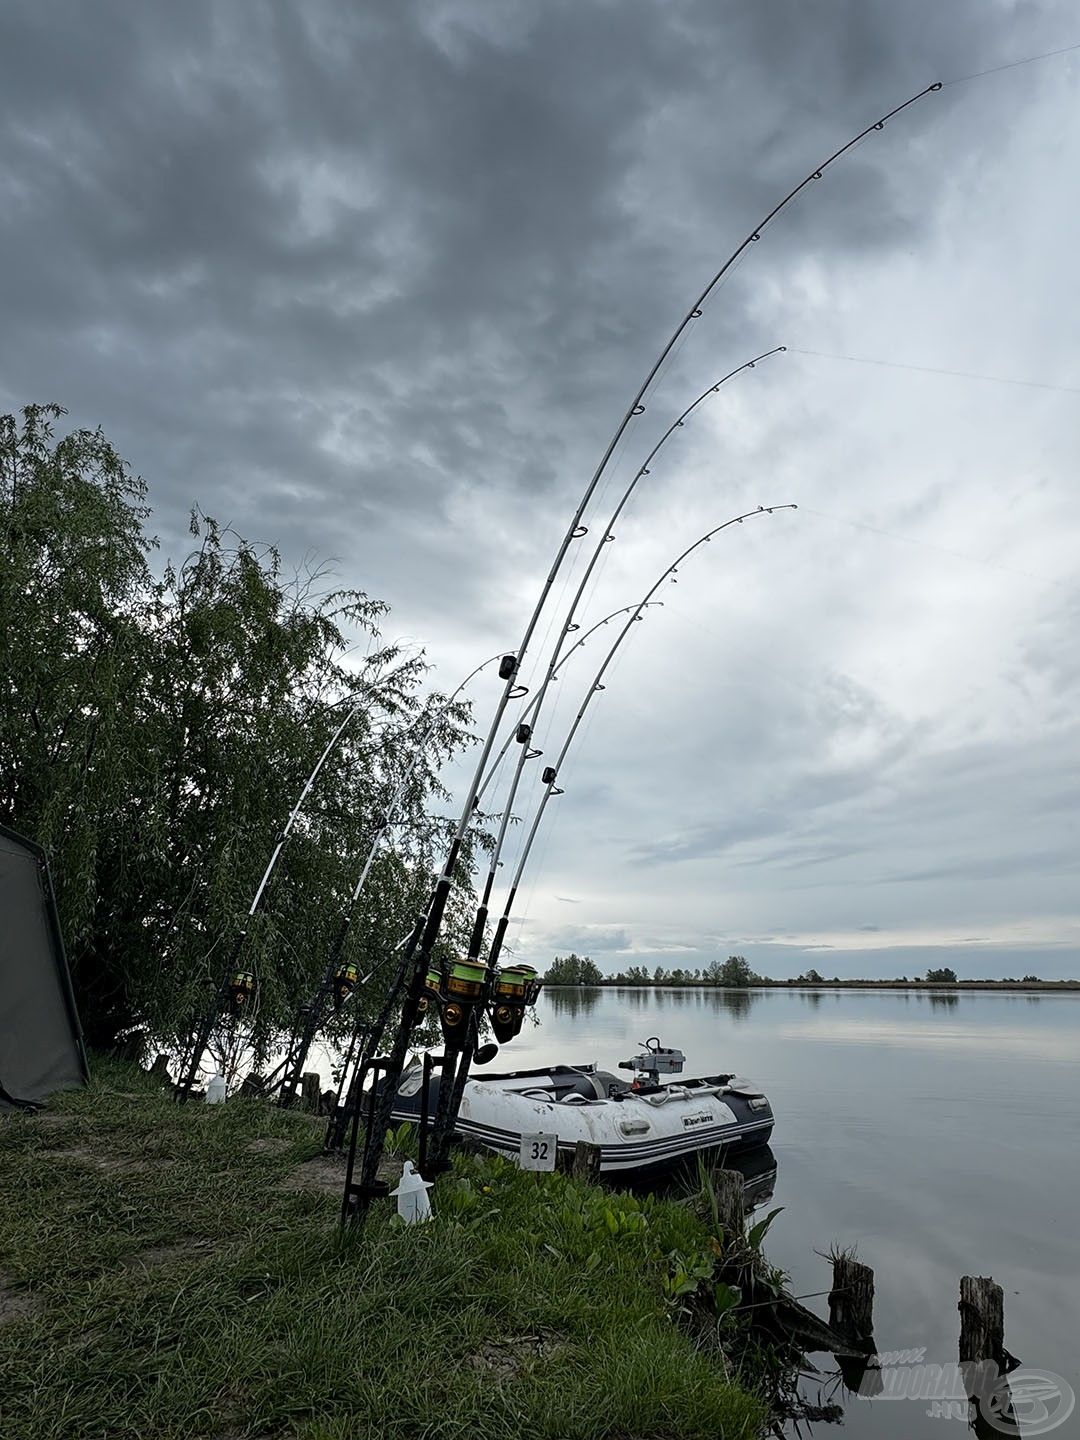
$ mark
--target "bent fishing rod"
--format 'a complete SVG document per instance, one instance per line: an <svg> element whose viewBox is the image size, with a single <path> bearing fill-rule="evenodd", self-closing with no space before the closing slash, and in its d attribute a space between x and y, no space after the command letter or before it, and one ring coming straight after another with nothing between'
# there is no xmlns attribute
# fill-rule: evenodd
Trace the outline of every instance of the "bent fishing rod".
<svg viewBox="0 0 1080 1440"><path fill-rule="evenodd" d="M539 757L542 752L530 746L534 724L549 688L562 664L595 630L615 616L637 607L622 607L594 626L563 655L562 648L567 636L581 628L574 619L586 589L606 545L615 539L614 528L640 481L651 474L651 467L665 444L705 400L721 391L722 386L744 371L752 370L762 361L785 351L786 346L777 346L742 363L711 384L676 417L656 442L625 488L592 553L562 623L539 690L519 716L498 754L483 776L473 800L474 810L499 769L511 743L515 740L521 747L501 816L499 827L490 858L482 896L471 934L466 964L478 961L485 933L489 903L517 792L526 762ZM348 1112L355 1098L351 1088L345 1108ZM362 1080L364 1068L361 1064L353 1080ZM380 1035L371 1037L376 1045L382 1041Z"/></svg>
<svg viewBox="0 0 1080 1440"><path fill-rule="evenodd" d="M354 698L353 703L326 745L309 775L276 842L240 929L231 948L222 976L206 1011L193 1036L190 1054L186 1056L175 1094L180 1104L188 1100L219 1015L224 1007L235 1021L247 1010L254 993L254 977L248 972L238 973L238 961L252 920L260 907L272 875L284 851L293 828L308 796L324 765L350 723L362 708L365 698L375 689L393 680L395 676L391 674L365 684Z"/></svg>
<svg viewBox="0 0 1080 1440"><path fill-rule="evenodd" d="M580 628L574 619L588 583L606 545L615 539L613 528L641 480L651 474L651 467L664 445L702 403L720 391L723 385L745 370L754 369L761 361L786 351L787 346L777 346L736 367L707 388L670 424L631 479L604 529L602 538L591 556L558 634L542 685L520 716L515 729L510 734L480 786L477 799L481 798L494 776L512 741L516 738L523 747L511 783L486 881L483 905L488 904L518 786L526 760L537 757L540 752L530 749L529 744L537 716L549 687L561 665L561 650L566 637ZM615 615L634 607L624 607L599 623L604 624Z"/></svg>
<svg viewBox="0 0 1080 1440"><path fill-rule="evenodd" d="M488 908L516 797L526 761L536 753L528 748L532 731L555 673L565 638L576 629L575 617L589 581L605 547L615 539L614 528L641 480L651 474L651 467L664 445L706 399L719 392L724 384L746 370L753 370L759 362L786 350L785 346L777 346L736 367L706 389L670 424L630 480L601 534L582 576L557 635L542 682L532 702L531 724L518 726L517 738L522 747L513 772L496 839L489 858L488 870L471 937L467 963L478 962L488 918Z"/></svg>
<svg viewBox="0 0 1080 1440"><path fill-rule="evenodd" d="M382 1013L368 1029L352 1080L346 1084L353 1062L361 1031L365 1028L363 1018L358 1016L346 1055L335 1099L334 1114L327 1134L326 1149L339 1149L344 1138L344 1125L358 1104L364 1081L382 1039L390 1011L398 996L405 972L402 962L392 983ZM642 608L663 605L662 601L647 601L642 605L636 604L620 607L599 620L580 636L560 660L554 676L595 633L620 615ZM489 767L478 793L478 799L494 777L515 737L515 731L511 730L498 754ZM406 936L395 947L394 953L400 953L408 944L410 937ZM384 962L380 962L361 983L365 983ZM533 758L538 758L542 752L532 751ZM522 719L526 718L531 707L527 707Z"/></svg>
<svg viewBox="0 0 1080 1440"><path fill-rule="evenodd" d="M361 979L355 967L340 967L341 957L360 897L364 890L384 839L393 826L412 780L425 757L426 746L461 694L476 676L502 656L502 650L489 657L468 674L430 718L430 722L419 742L417 752L401 774L384 811L379 817L366 855L330 948L327 966L314 996L302 1006L295 1020L289 1050L281 1068L283 1077L275 1083L276 1071L269 1076L265 1093L270 1094L281 1086L279 1105L286 1109L292 1104L306 1059L329 1004L339 1010L353 991L361 989L371 978L378 965Z"/></svg>
<svg viewBox="0 0 1080 1440"><path fill-rule="evenodd" d="M587 689L554 763L544 768L542 779L544 788L524 843L488 953L482 997L471 1008L467 1030L455 1070L452 1065L449 1076L445 1059L433 1132L428 1150L434 1172L443 1167L479 1033L479 1019L489 998L515 899L550 798L565 792L555 783L593 698L604 689L603 679L623 643L659 589L676 575L681 564L697 550L723 531L751 519L798 507L793 502L778 505L761 506L733 517L700 536L665 568L637 605L630 607L631 613L608 650Z"/></svg>
<svg viewBox="0 0 1080 1440"><path fill-rule="evenodd" d="M831 155L789 192L742 241L712 278L688 311L655 362L623 420L604 456L593 483L598 480L631 418L645 412L644 398L673 348L692 321L702 317L704 303L743 253L761 238L763 231L791 200L815 180L823 178L825 170L872 132L882 130L887 121L926 95L941 89L940 83L935 82L864 129ZM551 661L538 690L535 702L534 721L539 716L550 682L552 666L557 659L587 582L605 545L614 539L611 529L640 479L649 472L648 466L658 450L685 418L715 387L710 387L665 433L632 481L597 544L561 629L557 633ZM469 961L478 959L487 923L490 896L518 786L524 766L524 749L516 767L474 923L469 952ZM730 372L715 388L744 369L754 367L758 360L783 350L783 345Z"/></svg>
<svg viewBox="0 0 1080 1440"><path fill-rule="evenodd" d="M517 652L504 656L499 673L505 683L443 867L438 877L415 949L416 953L396 1037L388 1062L387 1084L372 1117L372 1135L359 1186L352 1187L356 1210L363 1209L380 1189L375 1183L375 1172L389 1120L396 1081L400 1075L422 994L428 963L437 940L464 834L471 820L476 795L507 706L524 693L516 679L540 617L571 543L585 533L580 521L617 446L632 419L644 412L646 399L664 363L687 328L703 314L704 303L731 268L780 213L804 188L823 177L825 171L858 143L925 96L942 88L936 81L864 128L813 170L759 221L715 274L686 313L653 364L616 429L575 510L526 626ZM476 917L482 934L487 913Z"/></svg>

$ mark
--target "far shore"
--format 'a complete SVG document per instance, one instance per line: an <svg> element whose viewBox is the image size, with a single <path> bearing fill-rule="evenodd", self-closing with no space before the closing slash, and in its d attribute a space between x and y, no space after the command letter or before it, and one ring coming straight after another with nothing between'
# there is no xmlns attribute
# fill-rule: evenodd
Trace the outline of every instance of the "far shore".
<svg viewBox="0 0 1080 1440"><path fill-rule="evenodd" d="M633 983L606 978L596 985L545 984L545 990L572 990L605 988L626 989L699 989L735 991L778 989L815 991L851 989L952 992L962 991L1049 992L1080 991L1080 979L1024 981L995 980L919 981L848 979L813 982L804 980L760 979L747 986L724 986L702 981L688 981L674 982L666 980Z"/></svg>

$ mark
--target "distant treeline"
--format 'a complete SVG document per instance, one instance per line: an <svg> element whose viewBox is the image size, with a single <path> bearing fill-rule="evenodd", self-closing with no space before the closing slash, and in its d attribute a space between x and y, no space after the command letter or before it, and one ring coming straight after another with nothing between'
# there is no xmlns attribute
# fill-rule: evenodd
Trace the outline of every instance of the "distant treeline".
<svg viewBox="0 0 1080 1440"><path fill-rule="evenodd" d="M634 966L613 975L605 975L591 959L573 954L556 958L545 975L545 983L551 986L565 985L630 987L693 986L745 989L760 987L789 988L825 987L832 988L875 988L896 989L947 986L959 989L1011 988L1080 989L1080 980L1044 980L1034 974L1000 979L962 979L949 967L928 969L924 976L867 979L826 977L813 968L798 977L778 979L756 974L744 956L734 955L695 969L656 967L650 972L644 966Z"/></svg>

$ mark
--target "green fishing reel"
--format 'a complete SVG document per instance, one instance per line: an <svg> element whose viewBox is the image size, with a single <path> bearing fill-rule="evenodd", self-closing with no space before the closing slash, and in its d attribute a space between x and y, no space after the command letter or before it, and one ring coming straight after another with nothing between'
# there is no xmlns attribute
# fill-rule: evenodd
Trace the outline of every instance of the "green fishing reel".
<svg viewBox="0 0 1080 1440"><path fill-rule="evenodd" d="M445 977L444 996L440 1017L445 1041L448 1046L459 1048L464 1044L469 1019L475 1008L483 1000L486 977L486 968L482 963L466 959L452 962Z"/></svg>
<svg viewBox="0 0 1080 1440"><path fill-rule="evenodd" d="M500 969L495 977L489 1016L495 1036L501 1044L520 1034L526 1009L535 1003L542 986L534 967L522 964L518 964Z"/></svg>

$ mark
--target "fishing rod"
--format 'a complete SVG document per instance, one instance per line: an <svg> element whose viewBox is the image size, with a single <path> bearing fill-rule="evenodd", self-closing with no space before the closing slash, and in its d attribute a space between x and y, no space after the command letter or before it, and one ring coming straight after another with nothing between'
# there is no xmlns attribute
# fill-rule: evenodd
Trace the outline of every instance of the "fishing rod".
<svg viewBox="0 0 1080 1440"><path fill-rule="evenodd" d="M705 400L720 391L723 385L744 371L753 369L763 360L784 352L786 346L778 346L760 354L734 368L709 386L675 418L656 442L629 482L604 528L602 537L590 557L558 634L540 689L522 713L477 788L473 803L474 810L478 807L480 798L494 778L511 743L516 740L521 747L490 860L481 901L474 922L466 964L476 965L485 933L488 907L519 784L526 762L539 757L543 752L530 746L535 720L548 690L564 660L598 628L614 616L636 607L622 607L593 627L562 656L562 647L566 637L580 628L574 619L589 581L606 545L615 539L613 529L640 481L651 473L651 467L663 446ZM448 1050L454 1052L456 1037L449 1033L446 1037Z"/></svg>
<svg viewBox="0 0 1080 1440"><path fill-rule="evenodd" d="M280 1088L279 1106L287 1109L293 1102L305 1062L328 1005L339 1011L354 991L363 987L379 967L374 967L362 980L355 965L340 965L341 957L355 911L385 837L397 820L397 814L415 774L424 759L427 744L462 692L476 676L502 656L502 650L489 657L466 676L433 715L410 764L404 769L385 809L377 823L367 854L331 945L327 966L314 996L302 1005L293 1027L289 1051L283 1066L283 1077L264 1094Z"/></svg>
<svg viewBox="0 0 1080 1440"><path fill-rule="evenodd" d="M536 709L536 696L523 711L517 726L509 731L497 756L490 766L478 791L477 800L481 799L490 784L494 779L506 754L518 735L518 726L523 722L527 722ZM555 668L553 679L557 678L558 672L578 648L582 647L593 634L619 615L636 608L636 605L622 606L611 612L588 629L560 659ZM533 749L530 753L531 758L538 758L543 752ZM648 602L653 605L662 605L663 601Z"/></svg>
<svg viewBox="0 0 1080 1440"><path fill-rule="evenodd" d="M426 918L425 913L421 912L408 935L402 938L391 953L400 955L398 967L378 1014L368 1027L358 1017L343 1064L324 1141L324 1152L340 1151L344 1141L346 1129L352 1121L352 1138L348 1155L346 1182L346 1196L351 1183L356 1151L359 1112L365 1078L371 1073L384 1033L406 977L411 952ZM361 1049L351 1079L346 1083L358 1045Z"/></svg>
<svg viewBox="0 0 1080 1440"><path fill-rule="evenodd" d="M744 371L754 369L759 362L785 350L785 346L777 346L736 367L706 389L670 424L631 479L618 502L591 556L559 630L542 682L532 703L531 725L519 724L516 737L522 747L511 780L498 832L489 860L488 870L472 934L466 963L473 964L479 960L488 914L488 908L515 800L526 762L536 752L530 751L529 741L557 666L565 637L576 629L575 616L588 583L606 545L615 540L614 527L640 481L651 473L651 465L667 440L681 427L696 408L712 395L718 393L725 383Z"/></svg>
<svg viewBox="0 0 1080 1440"><path fill-rule="evenodd" d="M547 690L561 665L561 648L566 637L580 628L574 619L589 581L605 546L614 540L613 528L641 479L650 475L652 465L665 443L696 409L711 396L718 393L724 384L745 370L754 369L761 361L786 350L787 346L777 346L736 367L707 388L674 420L656 443L629 483L604 529L603 538L593 552L565 617L549 661L543 685L521 714L516 728L504 744L478 791L478 801L493 778L513 739L524 746L511 783L485 887L484 905L488 903L521 775L526 761L541 753L530 749L528 743ZM529 726L527 735L522 728L523 724Z"/></svg>
<svg viewBox="0 0 1080 1440"><path fill-rule="evenodd" d="M491 994L491 990L515 898L547 806L552 796L564 793L556 784L558 775L594 696L604 689L603 678L635 622L643 618L643 611L663 584L677 574L679 566L695 551L726 529L754 518L798 507L790 502L781 505L761 506L733 517L700 536L665 568L632 612L612 643L587 689L554 763L544 768L542 779L545 788L538 804L515 870L502 912L497 923L486 963L482 994L469 1009L465 1038L455 1070L448 1076L445 1061L434 1126L428 1151L434 1171L443 1166L478 1037L479 1018Z"/></svg>
<svg viewBox="0 0 1080 1440"><path fill-rule="evenodd" d="M418 933L413 966L395 1040L387 1062L387 1083L371 1117L371 1130L360 1181L345 1198L355 1202L351 1213L359 1214L383 1188L375 1184L375 1173L390 1117L396 1083L400 1074L421 1000L429 961L438 937L465 831L470 822L478 789L508 703L526 693L516 679L540 617L571 543L588 532L580 522L621 438L634 417L644 413L646 398L667 358L687 328L702 315L705 301L750 245L757 242L768 225L807 186L824 175L826 169L868 135L882 130L888 121L942 86L936 81L866 127L814 169L759 222L713 276L686 313L653 364L618 425L575 510L525 628L518 650L503 657L499 673L505 683L443 867L436 881L423 927ZM479 907L474 928L482 934L487 920L486 907Z"/></svg>
<svg viewBox="0 0 1080 1440"><path fill-rule="evenodd" d="M346 1079L350 1071L361 1031L364 1027L363 1018L358 1016L342 1068L326 1142L326 1150L339 1149L344 1139L344 1127L356 1108L370 1064L381 1041L386 1021L376 1022L369 1029L343 1105L342 1096L346 1091ZM637 604L618 608L598 621L582 634L564 655L556 668L556 674L569 660L596 632L618 616L638 608ZM512 729L495 759L491 764L478 793L478 800L497 772L516 734ZM404 974L404 959L387 996L387 1008L396 1002ZM395 953L400 952L407 944L410 937L405 937L395 948ZM663 605L662 601L648 601L643 608ZM534 759L543 752L533 751ZM523 720L531 707L527 707Z"/></svg>
<svg viewBox="0 0 1080 1440"><path fill-rule="evenodd" d="M252 972L238 970L239 958L252 920L259 909L271 877L279 861L304 804L321 770L349 724L362 708L364 699L371 691L393 679L392 675L365 684L323 750L308 777L276 843L239 931L232 946L220 981L192 1039L190 1052L185 1059L175 1092L178 1101L183 1104L189 1097L214 1029L216 1019L223 1010L233 1022L249 1010L255 991L255 977Z"/></svg>

